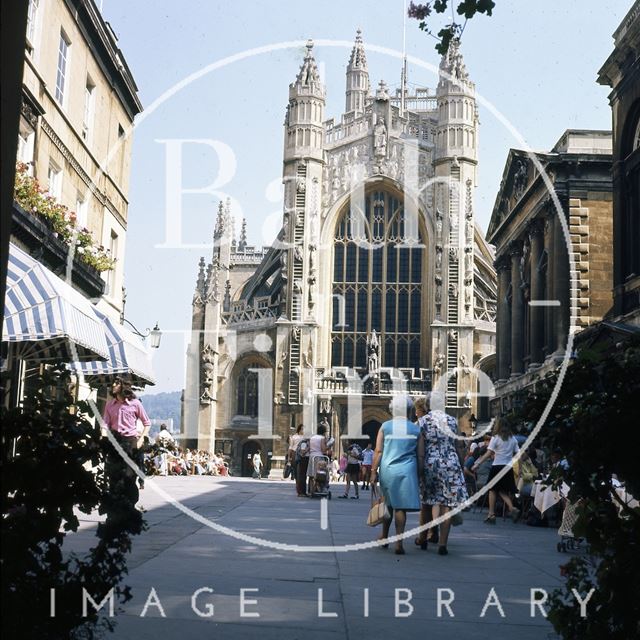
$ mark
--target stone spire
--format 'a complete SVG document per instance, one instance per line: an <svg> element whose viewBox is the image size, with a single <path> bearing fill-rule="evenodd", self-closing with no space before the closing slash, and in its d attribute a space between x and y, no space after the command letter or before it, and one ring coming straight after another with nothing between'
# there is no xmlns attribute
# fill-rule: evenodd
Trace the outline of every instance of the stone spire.
<svg viewBox="0 0 640 640"><path fill-rule="evenodd" d="M358 28L355 41L347 67L346 76L346 92L345 113L364 113L366 99L369 95L370 87L368 69L364 47L360 29Z"/></svg>
<svg viewBox="0 0 640 640"><path fill-rule="evenodd" d="M199 263L199 268L196 286L193 299L194 303L201 303L205 296L205 261L204 257L201 257Z"/></svg>
<svg viewBox="0 0 640 640"><path fill-rule="evenodd" d="M238 251L244 251L247 245L247 237L246 222L246 218L243 218L241 227L240 236L238 247Z"/></svg>
<svg viewBox="0 0 640 640"><path fill-rule="evenodd" d="M214 240L223 236L224 230L224 206L221 200L218 206L218 211L216 219L216 223L214 231Z"/></svg>
<svg viewBox="0 0 640 640"><path fill-rule="evenodd" d="M295 81L291 87L303 87L314 88L315 85L320 85L320 78L316 62L313 53L313 41L309 39L306 45L306 54Z"/></svg>
<svg viewBox="0 0 640 640"><path fill-rule="evenodd" d="M453 79L467 83L469 82L469 77L460 48L460 40L456 38L451 41L448 51L441 59L439 67L441 74L440 82ZM447 75L452 77L448 79Z"/></svg>

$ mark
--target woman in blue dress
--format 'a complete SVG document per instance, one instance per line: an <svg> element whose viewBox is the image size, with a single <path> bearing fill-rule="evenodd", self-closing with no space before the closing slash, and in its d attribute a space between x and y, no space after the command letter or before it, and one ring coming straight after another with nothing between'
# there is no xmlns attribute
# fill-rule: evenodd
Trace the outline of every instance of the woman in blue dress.
<svg viewBox="0 0 640 640"><path fill-rule="evenodd" d="M380 539L386 539L389 535L391 519L395 519L396 535L402 535L405 531L407 511L420 511L419 477L424 463L424 442L420 435L419 427L406 418L413 408L412 400L405 396L396 396L391 403L392 419L383 423L378 433L371 472L371 484L374 485L379 474L380 480L380 488L390 512L390 518L384 521ZM405 554L403 544L401 539L395 545L395 554Z"/></svg>
<svg viewBox="0 0 640 640"><path fill-rule="evenodd" d="M421 524L425 524L429 517L433 520L449 512L451 508L459 505L468 499L466 484L454 442L453 436L457 434L458 426L455 418L441 410L429 410L429 399L419 399L416 403L416 414L425 448L424 467L424 479L422 487L422 503ZM448 555L447 544L451 521L448 517L440 526L438 554ZM416 542L423 549L427 548L426 536L427 532L423 531Z"/></svg>

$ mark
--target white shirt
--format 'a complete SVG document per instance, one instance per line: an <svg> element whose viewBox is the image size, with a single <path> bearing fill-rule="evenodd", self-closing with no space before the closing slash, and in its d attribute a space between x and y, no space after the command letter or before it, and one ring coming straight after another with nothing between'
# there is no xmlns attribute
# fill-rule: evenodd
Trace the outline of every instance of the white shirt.
<svg viewBox="0 0 640 640"><path fill-rule="evenodd" d="M304 435L299 434L295 433L297 434L294 434L290 437L289 450L295 452L300 442L304 437Z"/></svg>
<svg viewBox="0 0 640 640"><path fill-rule="evenodd" d="M487 448L495 454L493 462L493 465L506 465L510 464L513 457L519 450L519 446L516 439L512 436L506 441L499 436L493 436Z"/></svg>
<svg viewBox="0 0 640 640"><path fill-rule="evenodd" d="M324 436L317 434L310 438L310 448L309 452L310 456L320 455L324 455L322 448L322 444L325 440Z"/></svg>
<svg viewBox="0 0 640 640"><path fill-rule="evenodd" d="M174 442L175 440L172 434L167 430L161 430L157 436L158 440Z"/></svg>

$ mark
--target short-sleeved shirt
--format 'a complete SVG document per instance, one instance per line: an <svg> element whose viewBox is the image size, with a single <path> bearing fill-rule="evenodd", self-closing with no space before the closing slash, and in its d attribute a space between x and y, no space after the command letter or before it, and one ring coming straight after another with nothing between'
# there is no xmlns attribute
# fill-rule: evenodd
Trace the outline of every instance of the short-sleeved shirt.
<svg viewBox="0 0 640 640"><path fill-rule="evenodd" d="M515 437L511 436L505 441L499 436L494 436L489 443L488 449L494 453L493 465L506 465L510 464L513 457L519 450L519 446Z"/></svg>
<svg viewBox="0 0 640 640"><path fill-rule="evenodd" d="M360 446L356 444L354 444L347 450L348 460L347 460L349 465L354 464L360 465L361 463L362 450Z"/></svg>
<svg viewBox="0 0 640 640"><path fill-rule="evenodd" d="M301 434L296 434L291 435L289 442L289 450L295 452L300 442L305 436Z"/></svg>
<svg viewBox="0 0 640 640"><path fill-rule="evenodd" d="M107 427L125 437L137 436L137 420L141 421L146 428L151 425L150 421L140 400L135 399L120 401L116 397L106 403L103 419Z"/></svg>
<svg viewBox="0 0 640 640"><path fill-rule="evenodd" d="M371 466L372 464L374 454L374 450L372 449L364 449L362 453L363 457L362 464L366 466Z"/></svg>

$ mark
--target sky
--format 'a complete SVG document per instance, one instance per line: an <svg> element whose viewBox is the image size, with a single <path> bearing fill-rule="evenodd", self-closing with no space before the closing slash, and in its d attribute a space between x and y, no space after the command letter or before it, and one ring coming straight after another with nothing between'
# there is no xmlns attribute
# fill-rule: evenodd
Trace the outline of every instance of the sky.
<svg viewBox="0 0 640 640"><path fill-rule="evenodd" d="M182 390L192 300L200 255L210 260L212 236L218 200L231 198L238 231L241 218L246 217L249 245L269 245L280 226L283 123L290 85L301 64L307 37L319 42L313 50L327 89L326 117L340 117L344 107L344 74L357 27L362 29L365 45L396 51L396 56L366 51L372 89L383 79L391 89L399 86L403 40L403 0L322 0L285 0L233 2L190 0L97 0L134 76L145 111L137 117L133 137L125 272L126 316L141 330L158 322L163 332L161 348L153 353L157 384L147 392ZM611 129L608 89L596 83L597 72L613 49L612 34L630 8L632 0L538 0L534 2L497 1L493 17L479 16L468 22L462 38L462 50L468 71L484 104L480 104L479 181L475 196L476 221L486 231L510 147L549 150L567 129ZM439 63L435 40L419 30L415 20L406 20L406 53L428 65L409 64L408 84L436 88L437 78L433 71ZM176 203L166 200L167 177L176 181L176 171L167 171L167 148L177 148L176 139L182 139L182 188L196 191L210 185L209 193L185 193L180 201L179 224ZM434 20L435 33L445 21L439 15Z"/></svg>

